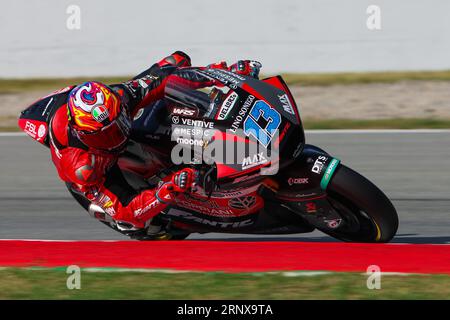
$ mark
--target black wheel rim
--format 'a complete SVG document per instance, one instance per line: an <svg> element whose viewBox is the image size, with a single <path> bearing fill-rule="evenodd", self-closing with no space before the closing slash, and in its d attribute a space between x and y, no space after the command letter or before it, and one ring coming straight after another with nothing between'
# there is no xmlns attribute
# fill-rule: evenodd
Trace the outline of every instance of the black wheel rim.
<svg viewBox="0 0 450 320"><path fill-rule="evenodd" d="M331 194L328 198L330 204L339 214L343 220L338 229L323 231L335 237L345 241L359 241L366 242L375 240L377 235L377 228L374 222L365 211L357 206L347 199L335 194Z"/></svg>

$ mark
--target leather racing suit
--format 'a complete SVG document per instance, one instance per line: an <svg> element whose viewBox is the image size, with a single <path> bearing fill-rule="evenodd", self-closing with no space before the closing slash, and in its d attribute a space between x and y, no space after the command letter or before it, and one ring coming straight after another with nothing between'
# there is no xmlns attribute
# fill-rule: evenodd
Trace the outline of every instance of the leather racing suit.
<svg viewBox="0 0 450 320"><path fill-rule="evenodd" d="M163 180L156 188L139 191L133 189L127 182L117 164L119 153L108 153L89 148L80 141L70 130L66 106L64 103L56 112L50 123L50 146L52 159L60 178L68 184L72 191L80 194L101 208L103 212L96 212L94 217L118 231L130 235L149 226L151 219L169 205L173 199L175 192L186 192L192 182L193 170L187 168L167 176ZM178 51L163 59L132 79L123 83L109 86L119 95L122 104L133 118L139 109L149 106L154 102L164 97L164 89L167 77L176 70L182 71L177 73L180 81L188 84L193 87L205 87L213 84L213 80L205 78L193 77L194 73L184 72L182 68L191 66L190 58L184 52ZM247 65L243 67L236 64L232 66L230 70L249 74ZM221 63L208 66L214 68L227 68L225 63Z"/></svg>

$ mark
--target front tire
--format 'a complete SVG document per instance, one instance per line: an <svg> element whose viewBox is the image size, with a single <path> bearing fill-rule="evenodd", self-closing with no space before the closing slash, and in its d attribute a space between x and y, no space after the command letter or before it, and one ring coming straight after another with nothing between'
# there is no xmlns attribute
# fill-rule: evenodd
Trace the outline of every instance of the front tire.
<svg viewBox="0 0 450 320"><path fill-rule="evenodd" d="M344 221L343 225L334 231L328 230L320 230L333 237L344 241L359 242L389 242L396 234L398 227L398 216L396 210L391 202L383 192L370 181L355 171L341 164L336 171L327 189L328 197L330 203L339 213L342 217Z"/></svg>

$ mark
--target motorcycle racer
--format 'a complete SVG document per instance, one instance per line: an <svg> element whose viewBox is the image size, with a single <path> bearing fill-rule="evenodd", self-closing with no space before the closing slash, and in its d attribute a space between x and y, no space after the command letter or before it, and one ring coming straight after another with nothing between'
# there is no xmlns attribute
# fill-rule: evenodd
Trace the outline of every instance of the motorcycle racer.
<svg viewBox="0 0 450 320"><path fill-rule="evenodd" d="M142 190L135 190L126 181L117 163L118 157L125 148L130 136L132 119L141 108L151 107L154 102L163 98L166 79L176 70L187 70L176 74L181 80L193 87L205 87L213 84L213 80L193 78L188 70L191 65L190 56L180 51L176 51L130 80L120 84L108 85L93 81L86 82L75 87L70 91L67 102L56 111L49 124L50 147L52 159L60 178L70 186L71 190L83 196L102 209L105 214L97 213L95 217L119 232L138 238L146 235L153 228L149 228L152 218L173 202L177 193L189 192L197 174L192 168L185 168L168 175L154 188ZM229 67L223 62L209 65L208 67L225 69L244 75L258 76L261 65L257 61L241 60Z"/></svg>

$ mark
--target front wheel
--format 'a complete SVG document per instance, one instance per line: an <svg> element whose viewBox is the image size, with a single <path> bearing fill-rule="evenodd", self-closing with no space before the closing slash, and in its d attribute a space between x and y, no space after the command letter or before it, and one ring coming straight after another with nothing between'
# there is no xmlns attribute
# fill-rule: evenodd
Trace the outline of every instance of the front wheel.
<svg viewBox="0 0 450 320"><path fill-rule="evenodd" d="M341 215L343 222L340 227L335 230L320 230L333 237L341 240L355 242L389 242L395 235L398 228L398 215L392 203L382 191L367 179L353 170L341 164L336 171L329 185L327 190L329 202L337 212Z"/></svg>

